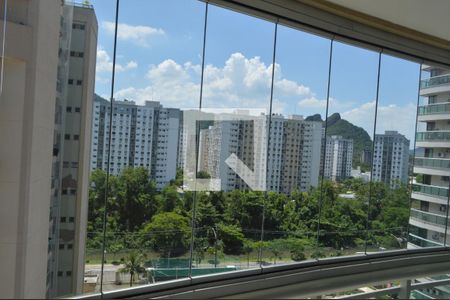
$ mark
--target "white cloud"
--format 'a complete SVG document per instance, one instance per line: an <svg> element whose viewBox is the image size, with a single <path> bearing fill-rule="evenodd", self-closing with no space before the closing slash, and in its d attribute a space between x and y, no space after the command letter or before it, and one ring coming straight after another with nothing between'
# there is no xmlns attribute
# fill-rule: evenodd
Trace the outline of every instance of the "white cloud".
<svg viewBox="0 0 450 300"><path fill-rule="evenodd" d="M100 45L97 50L97 54L96 73L108 72L110 73L112 72L113 64L111 59L109 55L106 50L104 50ZM137 62L133 61L130 61L124 65L120 64L116 62L116 72L121 72L133 69L136 69L138 66Z"/></svg>
<svg viewBox="0 0 450 300"><path fill-rule="evenodd" d="M118 23L118 32L117 37L119 40L130 41L140 46L147 47L149 46L149 39L156 36L160 36L165 35L164 29L159 28L155 28L148 26L136 25L138 26L131 25L124 23ZM102 27L106 32L110 34L114 34L115 28L115 22L104 21L102 23Z"/></svg>
<svg viewBox="0 0 450 300"><path fill-rule="evenodd" d="M327 100L326 99L322 100L317 99L316 97L312 96L313 97L306 98L299 101L298 104L301 107L313 108L318 109L325 109L327 104Z"/></svg>
<svg viewBox="0 0 450 300"><path fill-rule="evenodd" d="M258 57L247 58L242 53L234 53L227 59L222 67L209 64L205 66L203 93L203 107L232 108L262 108L268 110L269 106L272 71L272 64L266 64ZM117 91L116 98L121 99L126 98L142 104L145 100L161 101L164 105L183 108L198 107L199 99L201 66L190 62L180 63L168 58L157 65L151 65L145 77L149 80L149 84L142 88L130 87ZM308 115L318 111L323 112L326 106L326 100L317 99L312 90L308 87L283 77L280 65L275 64L273 112L288 115L299 112ZM349 107L348 103L341 102L334 99L330 99L332 107L342 109ZM293 103L298 103L298 107L292 108Z"/></svg>
<svg viewBox="0 0 450 300"><path fill-rule="evenodd" d="M395 104L385 105L379 104L377 115L377 124L376 133L383 133L387 130L394 130L406 136L410 141L412 147L414 137L416 116L416 105L412 102L402 106ZM373 132L373 125L375 109L375 101L371 101L363 104L355 108L341 114L342 118L354 124L363 128L372 136Z"/></svg>
<svg viewBox="0 0 450 300"><path fill-rule="evenodd" d="M131 61L127 63L125 67L125 69L136 69L138 66L137 62L133 61Z"/></svg>

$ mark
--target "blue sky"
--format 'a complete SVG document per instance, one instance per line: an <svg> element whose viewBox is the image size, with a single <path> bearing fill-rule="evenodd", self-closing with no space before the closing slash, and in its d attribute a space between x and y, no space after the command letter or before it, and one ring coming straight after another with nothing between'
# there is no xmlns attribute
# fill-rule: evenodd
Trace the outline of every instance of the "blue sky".
<svg viewBox="0 0 450 300"><path fill-rule="evenodd" d="M141 103L147 100L156 100L169 107L191 108L198 107L205 4L196 0L122 0L120 9L117 66L115 95L117 99L125 98ZM205 60L204 107L239 108L269 108L273 46L274 24L269 22L210 5L209 10ZM325 114L330 40L321 37L279 25L275 71L273 111L284 115L297 114L306 116L316 113ZM365 129L372 136L375 105L378 59L377 53L334 41L330 91L329 113L339 112L343 118ZM414 132L419 65L408 61L382 54L377 133L387 130L398 130L412 140ZM91 0L95 9L99 25L98 49L97 53L96 92L103 96L109 97L111 75L115 0Z"/></svg>

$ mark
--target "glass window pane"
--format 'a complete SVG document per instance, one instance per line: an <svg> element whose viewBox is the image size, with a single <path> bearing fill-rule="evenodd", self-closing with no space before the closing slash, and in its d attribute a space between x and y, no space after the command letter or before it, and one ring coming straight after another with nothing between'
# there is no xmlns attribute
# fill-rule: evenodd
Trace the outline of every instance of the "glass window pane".
<svg viewBox="0 0 450 300"><path fill-rule="evenodd" d="M114 102L111 111L109 97L111 80L106 76L112 67L113 49L104 47L104 41L114 37L115 25L113 16L99 14L98 21L100 30L97 69L97 92L94 112L95 116L93 144L97 144L92 153L93 162L93 180L104 177L107 169L110 173L110 191L108 196L103 291L150 284L156 282L184 278L189 276L191 228L192 198L183 188L183 138L182 129L184 108L199 107L199 98L205 3L193 0L174 0L162 1L121 1L118 25ZM102 206L93 204L90 208L89 226L97 226L97 216L101 211ZM97 188L91 188L92 202L103 201ZM95 5L105 7L103 1L96 1ZM86 268L98 268L87 264ZM107 140L111 132L111 143ZM108 166L108 154L111 160Z"/></svg>
<svg viewBox="0 0 450 300"><path fill-rule="evenodd" d="M370 160L368 163L366 154L372 150L373 133L375 113L378 65L378 53L338 42L334 42L333 47L330 86L330 94L326 133L324 169L324 180L322 194L322 207L320 219L320 231L319 242L321 256L349 255L363 252L365 244L367 212L367 208L369 197L368 190L368 183L370 179Z"/></svg>
<svg viewBox="0 0 450 300"><path fill-rule="evenodd" d="M324 120L326 116L327 92L330 50L331 41L314 35L283 26L278 26L275 75L273 95L273 120L277 121L278 125L274 124L273 128L280 138L280 142L276 149L280 154L279 159L280 163L279 167L268 174L269 178L277 176L278 181L274 183L266 205L265 242L264 261L272 264L299 261L314 257L316 251L321 172L321 160L324 148L322 139L324 131Z"/></svg>
<svg viewBox="0 0 450 300"><path fill-rule="evenodd" d="M202 119L198 127L198 154L197 179L209 181L209 190L196 192L197 202L196 229L194 252L197 259L196 268L208 266L217 269L210 272L222 272L228 270L260 267L261 234L265 199L266 181L266 171L267 143L272 73L273 45L275 24L210 5L208 16L202 108L200 115ZM192 275L201 275L197 269Z"/></svg>
<svg viewBox="0 0 450 300"><path fill-rule="evenodd" d="M379 90L376 132L373 156L371 197L369 219L369 237L368 242L370 251L384 251L388 249L406 248L410 194L409 183L412 173L412 162L411 158L413 153L417 105L418 85L420 65L406 60L383 54L381 58Z"/></svg>

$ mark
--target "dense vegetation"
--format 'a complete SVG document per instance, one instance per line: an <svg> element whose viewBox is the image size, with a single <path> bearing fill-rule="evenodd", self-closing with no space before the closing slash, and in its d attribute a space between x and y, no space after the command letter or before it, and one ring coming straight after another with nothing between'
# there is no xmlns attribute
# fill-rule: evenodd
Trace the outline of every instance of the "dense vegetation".
<svg viewBox="0 0 450 300"><path fill-rule="evenodd" d="M369 226L371 230L367 241L370 249L400 247L408 221L409 209L409 193L405 185L394 191L382 183L372 183L372 189L370 210L368 214L369 185L353 178L338 184L327 181L323 183L323 193L316 187L307 192L295 191L288 195L271 192L267 193L237 190L230 192L199 192L195 194L191 192L182 192L182 171L177 172L177 178L158 193L145 168L130 168L124 170L121 174L110 178L110 189L107 200L106 249L108 253L121 253L133 250L150 252L161 257L172 258L186 255L189 251L192 231L191 226L192 213L195 198L195 230L194 257L199 264L211 253L219 253L221 257L241 255L249 261L262 251L264 259L274 262L281 259L302 260L310 257L349 254L364 248L368 215L370 219ZM105 172L96 169L91 175L91 187L89 195L88 249L101 249L105 192ZM354 199L343 198L338 195L352 190L355 195ZM321 196L320 236L317 240L319 205ZM261 242L261 226L264 219L264 242Z"/></svg>

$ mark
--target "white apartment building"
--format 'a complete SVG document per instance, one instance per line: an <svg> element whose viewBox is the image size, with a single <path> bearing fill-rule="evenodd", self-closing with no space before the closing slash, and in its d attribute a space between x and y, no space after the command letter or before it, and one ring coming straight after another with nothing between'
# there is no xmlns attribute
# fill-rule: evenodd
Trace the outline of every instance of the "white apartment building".
<svg viewBox="0 0 450 300"><path fill-rule="evenodd" d="M170 180L175 179L179 147L181 110L172 108L165 108L157 101L146 101L144 105L137 105L132 101L114 101L112 119L111 153L109 169L111 175L118 175L125 167L143 167L148 169L151 176L155 181L158 189L163 188ZM94 114L92 132L91 171L98 168L104 170L108 169L108 138L110 114L110 102L97 96L94 105Z"/></svg>
<svg viewBox="0 0 450 300"><path fill-rule="evenodd" d="M306 191L311 187L317 187L319 180L319 176L321 152L320 152L322 140L321 138L322 128L322 122L304 121L303 116L293 115L286 119L284 123L283 143L282 152L282 173L280 185L278 191L285 193L289 193L294 190Z"/></svg>
<svg viewBox="0 0 450 300"><path fill-rule="evenodd" d="M234 171L229 168L225 161L232 153L237 153L239 142L238 138L239 126L240 121L220 121L206 129L200 130L200 141L199 145L200 149L199 154L199 171L205 171L213 178L221 178L220 189L228 192L236 188L236 175Z"/></svg>
<svg viewBox="0 0 450 300"><path fill-rule="evenodd" d="M421 147L424 151L417 152L414 165L414 173L419 175L417 182L413 184L413 190L411 197L413 201L410 218L409 242L407 247L426 247L443 245L446 230L446 219L448 207L450 166L450 70L438 68L423 66L423 73L429 73L430 77L421 81L420 94L427 102L418 109L418 120L421 124L416 135L416 147ZM447 234L447 244L450 239L450 234Z"/></svg>
<svg viewBox="0 0 450 300"><path fill-rule="evenodd" d="M426 102L418 108L418 131L416 135L416 147L420 147L422 151L416 151L414 166L414 173L418 175L412 187L411 199L412 203L409 222L408 248L416 248L438 246L444 245L444 240L448 246L450 239L447 221L448 211L450 164L450 70L423 65L422 71L429 74L429 78L422 80L420 86L420 95ZM433 297L448 298L450 294L446 286L437 286L427 292L427 296L432 295ZM425 282L433 278L427 278L420 279Z"/></svg>
<svg viewBox="0 0 450 300"><path fill-rule="evenodd" d="M345 139L341 136L326 136L326 142L324 174L324 178L326 178L334 181L338 181L343 180L351 176L352 167L353 145L353 140L349 139Z"/></svg>
<svg viewBox="0 0 450 300"><path fill-rule="evenodd" d="M395 131L385 131L385 134L376 134L375 139L372 176L374 181L379 181L388 184L391 188L395 188L401 183L406 184L408 180L409 152L410 142L405 136Z"/></svg>
<svg viewBox="0 0 450 300"><path fill-rule="evenodd" d="M59 84L63 84L60 80L66 80L65 87L58 95L62 97L62 126L55 125L54 141L60 141L60 155L54 156L54 167L52 173L52 180L56 180L60 183L52 191L52 204L56 204L56 209L51 209L50 213L54 219L50 227L57 234L52 236L51 231L49 242L51 246L56 246L49 253L49 261L47 287L47 297L53 297L67 295L81 292L84 280L84 258L86 239L88 204L89 174L90 141L93 98L98 27L96 17L92 6L85 4L70 4L65 6L66 11L72 10L72 14L67 13L68 31L70 30L70 47L67 53L67 74L58 73ZM52 252L58 258L51 257ZM57 106L55 113L59 111Z"/></svg>
<svg viewBox="0 0 450 300"><path fill-rule="evenodd" d="M4 265L0 272L0 289L4 298L49 298L82 292L87 215L90 135L97 41L97 21L91 5L79 5L58 0L15 0L7 2L7 13L4 13L5 1L0 1L0 11L1 19L1 33L6 23L6 42L5 53L1 58L4 63L4 80L0 103L0 140L5 141L0 148L0 219L9 226L1 226L4 231L0 233L0 257Z"/></svg>
<svg viewBox="0 0 450 300"><path fill-rule="evenodd" d="M236 189L247 189L248 187L237 174L226 165L225 160L233 153L257 174L265 174L265 180L267 190L285 193L289 193L295 190L306 191L312 186L317 186L319 175L321 140L322 124L318 122L305 121L301 116L291 116L287 118L281 115L274 114L271 121L270 138L268 149L267 170L261 172L260 168L265 166L267 150L255 149L260 144L267 145L267 138L259 135L260 130L254 128L254 123L245 121L220 121L206 129L200 130L199 161L199 169L207 172L213 178L221 178L221 190L228 191ZM269 125L269 116L265 117L264 127Z"/></svg>

